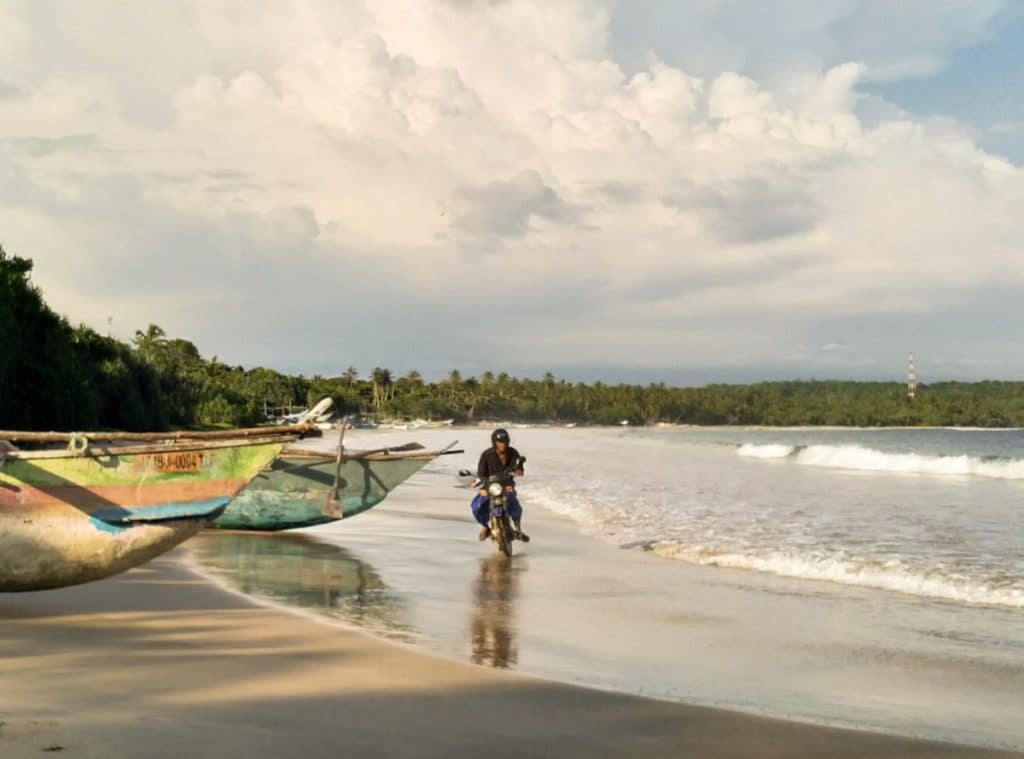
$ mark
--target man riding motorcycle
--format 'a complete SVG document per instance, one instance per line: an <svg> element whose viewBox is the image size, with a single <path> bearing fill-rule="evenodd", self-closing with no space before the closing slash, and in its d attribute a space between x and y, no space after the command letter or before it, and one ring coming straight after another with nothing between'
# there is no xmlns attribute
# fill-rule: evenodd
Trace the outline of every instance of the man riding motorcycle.
<svg viewBox="0 0 1024 759"><path fill-rule="evenodd" d="M492 446L482 452L478 466L476 484L485 483L488 477L505 472L510 466L517 465L512 474L523 477L523 459L517 450L511 447L509 433L504 429L498 428L491 435ZM491 535L489 524L490 513L488 493L482 488L473 500L471 507L474 518L483 526L479 536L480 541L487 540ZM514 537L524 542L529 542L530 538L521 529L522 508L519 502L513 483L504 500L513 523Z"/></svg>

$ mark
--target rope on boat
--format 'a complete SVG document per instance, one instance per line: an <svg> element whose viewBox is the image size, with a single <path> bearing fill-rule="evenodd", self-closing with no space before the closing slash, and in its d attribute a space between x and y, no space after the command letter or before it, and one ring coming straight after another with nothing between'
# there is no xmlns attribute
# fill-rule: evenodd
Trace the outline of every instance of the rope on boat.
<svg viewBox="0 0 1024 759"><path fill-rule="evenodd" d="M322 512L324 516L339 518L343 518L343 512L338 498L341 475L341 467L345 459L344 452L344 438L348 425L348 419L346 416L341 425L339 431L339 439L336 460L336 466L333 484L328 496Z"/></svg>
<svg viewBox="0 0 1024 759"><path fill-rule="evenodd" d="M85 453L89 445L88 437L83 433L72 433L68 439L67 450L75 456L80 456Z"/></svg>

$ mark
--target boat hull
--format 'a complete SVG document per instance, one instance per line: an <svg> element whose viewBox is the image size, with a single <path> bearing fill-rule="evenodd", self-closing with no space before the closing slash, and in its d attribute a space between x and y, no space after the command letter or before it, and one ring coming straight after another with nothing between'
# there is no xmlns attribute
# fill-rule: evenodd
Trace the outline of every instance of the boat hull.
<svg viewBox="0 0 1024 759"><path fill-rule="evenodd" d="M286 452L266 471L257 476L227 507L222 515L212 521L211 527L219 529L260 531L276 531L321 525L357 515L380 503L390 492L432 460L433 454L419 458L367 459L352 458L342 462L338 480L337 511L327 505L332 493L337 465L334 459L290 455Z"/></svg>
<svg viewBox="0 0 1024 759"><path fill-rule="evenodd" d="M108 455L7 459L0 464L0 592L28 591L62 587L99 579L127 570L166 552L200 530L222 511L230 499L282 451L283 442L210 448L179 446L167 452L127 454L112 449Z"/></svg>

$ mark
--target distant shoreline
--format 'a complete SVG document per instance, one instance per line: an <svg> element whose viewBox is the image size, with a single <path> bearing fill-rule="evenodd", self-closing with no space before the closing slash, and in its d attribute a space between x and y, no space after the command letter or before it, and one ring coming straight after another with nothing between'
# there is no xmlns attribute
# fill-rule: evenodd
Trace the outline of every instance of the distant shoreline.
<svg viewBox="0 0 1024 759"><path fill-rule="evenodd" d="M579 423L547 422L536 422L483 421L475 423L456 424L451 429L478 429L505 426L532 429L554 428L563 429L629 429L712 430L717 429L746 430L839 431L933 430L992 432L1005 431L1024 431L1024 426L988 427L944 425L879 425L869 426L847 425L765 425L743 424L678 424L662 422L648 425L610 425Z"/></svg>

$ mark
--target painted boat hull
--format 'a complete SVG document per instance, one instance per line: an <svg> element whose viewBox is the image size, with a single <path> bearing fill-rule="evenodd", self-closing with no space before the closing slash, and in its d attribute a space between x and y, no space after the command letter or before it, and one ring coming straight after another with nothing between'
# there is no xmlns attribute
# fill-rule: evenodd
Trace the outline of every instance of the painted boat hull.
<svg viewBox="0 0 1024 759"><path fill-rule="evenodd" d="M214 447L178 446L173 453L119 453L114 449L107 455L70 456L59 458L6 459L0 466L0 592L29 591L62 587L100 579L126 570L164 553L199 531L222 512L228 501L280 453L284 442Z"/></svg>
<svg viewBox="0 0 1024 759"><path fill-rule="evenodd" d="M432 460L433 455L415 458L401 457L390 459L349 459L343 462L340 471L338 498L340 514L327 506L334 481L337 464L333 458L314 458L290 455L286 452L266 471L257 476L227 507L222 515L212 521L211 527L219 529L260 531L276 531L321 525L357 515L380 503L390 492Z"/></svg>

